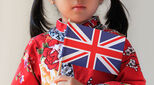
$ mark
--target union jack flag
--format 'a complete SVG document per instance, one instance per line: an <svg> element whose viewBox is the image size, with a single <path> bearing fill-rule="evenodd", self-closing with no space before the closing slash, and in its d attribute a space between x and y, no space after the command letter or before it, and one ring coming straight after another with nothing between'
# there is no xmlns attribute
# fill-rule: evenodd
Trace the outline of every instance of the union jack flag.
<svg viewBox="0 0 154 85"><path fill-rule="evenodd" d="M125 37L123 36L116 35L105 31L92 28L70 22L70 23L67 24L66 35L64 39L64 44L62 53L61 58L62 56L62 62L65 63L69 63L80 66L96 70L113 74L114 75L118 75L120 67L123 54L124 45L125 41Z"/></svg>

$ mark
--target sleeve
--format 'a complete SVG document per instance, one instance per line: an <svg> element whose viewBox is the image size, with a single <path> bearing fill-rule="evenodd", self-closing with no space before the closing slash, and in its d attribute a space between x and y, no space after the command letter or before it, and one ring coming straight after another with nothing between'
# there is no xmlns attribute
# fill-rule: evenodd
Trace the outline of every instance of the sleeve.
<svg viewBox="0 0 154 85"><path fill-rule="evenodd" d="M126 39L123 53L123 57L121 66L120 71L120 72L117 77L115 81L106 82L106 83L102 85L145 85L145 81L146 82L143 76L141 69L139 65L139 60L138 62L137 56L135 51L128 40Z"/></svg>
<svg viewBox="0 0 154 85"><path fill-rule="evenodd" d="M37 60L38 57L36 56L38 56L36 48L37 48L37 45L34 39L32 38L29 42L25 49L24 55L21 59L21 61L19 65L15 75L12 81L11 85L40 85L40 75L39 68Z"/></svg>

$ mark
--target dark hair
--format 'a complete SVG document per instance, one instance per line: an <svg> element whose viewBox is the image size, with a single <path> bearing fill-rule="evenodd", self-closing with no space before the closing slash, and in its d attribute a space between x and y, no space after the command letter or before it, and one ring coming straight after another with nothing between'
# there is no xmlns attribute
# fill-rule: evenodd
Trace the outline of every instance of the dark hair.
<svg viewBox="0 0 154 85"><path fill-rule="evenodd" d="M31 11L30 24L30 33L31 37L33 37L44 32L46 32L46 29L50 29L49 25L51 25L46 19L45 20L46 16L44 12L43 1L41 0L34 0Z"/></svg>
<svg viewBox="0 0 154 85"><path fill-rule="evenodd" d="M128 14L129 16L129 13L125 6L122 4L120 0L111 0L111 4L110 8L107 13L106 16L107 21L106 22L105 24L109 27L108 28L116 30L121 33L127 36L128 24L128 20L126 15L125 12L125 10Z"/></svg>
<svg viewBox="0 0 154 85"><path fill-rule="evenodd" d="M127 17L125 13L125 11L126 10L128 14L128 12L124 5L119 1L121 0L111 0L111 4L110 8L107 13L106 16L107 21L106 22L105 24L111 29L114 29L121 33L125 35L127 35L128 23ZM33 37L44 32L46 32L46 29L50 29L49 25L51 25L46 19L45 20L46 16L44 12L43 1L41 0L34 0L31 11L30 27L30 33L31 37ZM123 9L125 8L125 10Z"/></svg>

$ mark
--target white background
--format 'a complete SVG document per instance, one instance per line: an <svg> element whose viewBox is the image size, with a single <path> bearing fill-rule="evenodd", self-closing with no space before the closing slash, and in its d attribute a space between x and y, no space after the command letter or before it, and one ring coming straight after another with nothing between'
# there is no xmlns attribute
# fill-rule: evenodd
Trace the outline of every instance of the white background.
<svg viewBox="0 0 154 85"><path fill-rule="evenodd" d="M32 3L33 0L0 0L0 81L1 85L10 85L12 80L14 76L21 58L23 55L24 50L30 38L29 33L29 24L30 10ZM123 1L125 5L128 9L130 13L130 18L129 20L130 24L128 32L128 38L135 49L136 50L142 71L147 81L147 85L153 85L154 81L154 58L153 54L154 50L153 51L154 45L154 10L154 1L152 0L123 0ZM52 23L56 23L55 22L58 17L57 14L56 9L47 2L46 5L47 10L51 10L48 15L49 15L49 19ZM103 4L103 6L99 7L98 14L104 15L105 13L105 7L109 6L107 4ZM102 23L103 21L104 16L100 16ZM52 16L56 16L57 17L52 17ZM43 1L47 1L49 0L45 0Z"/></svg>

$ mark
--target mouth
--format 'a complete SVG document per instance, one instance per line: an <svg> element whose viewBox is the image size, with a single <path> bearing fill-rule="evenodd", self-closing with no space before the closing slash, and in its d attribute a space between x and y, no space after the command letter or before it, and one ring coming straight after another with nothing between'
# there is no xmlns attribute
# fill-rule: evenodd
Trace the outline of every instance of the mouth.
<svg viewBox="0 0 154 85"><path fill-rule="evenodd" d="M86 7L82 5L76 5L72 7L74 8L72 9L77 9L77 10L81 9L85 9Z"/></svg>

